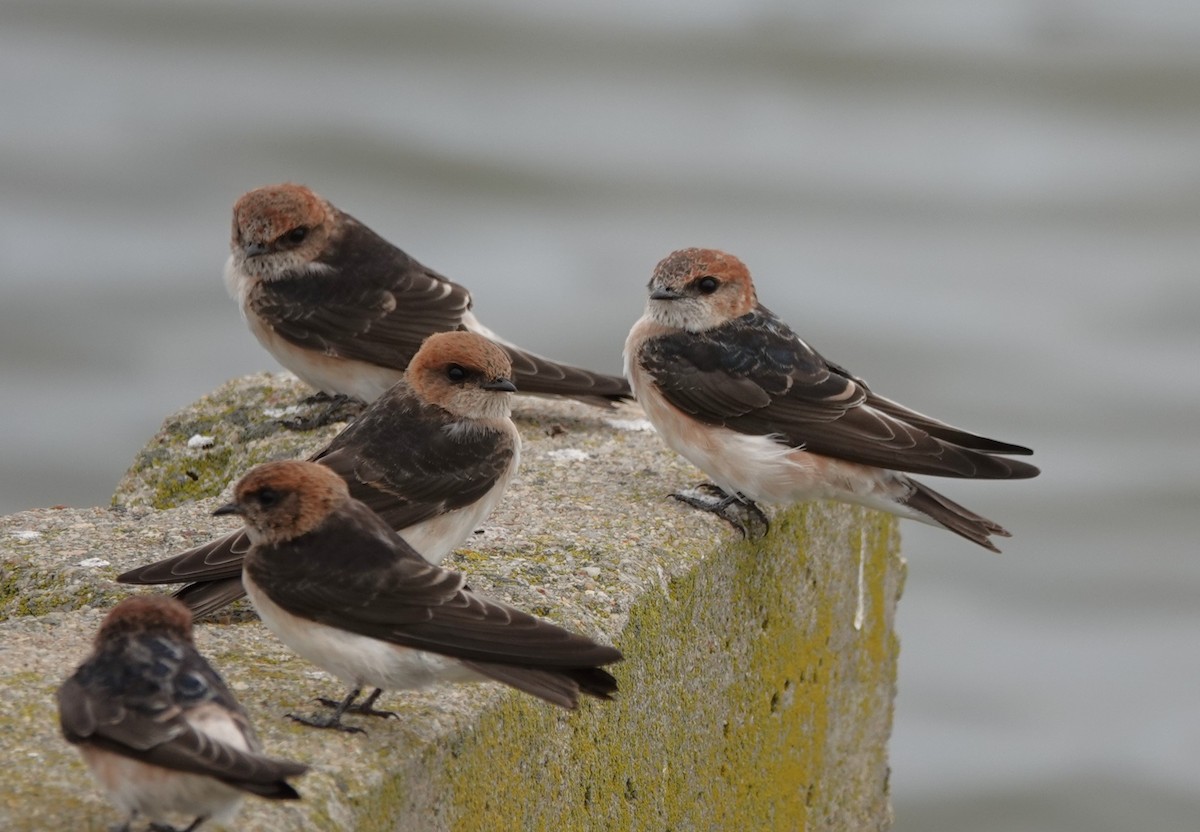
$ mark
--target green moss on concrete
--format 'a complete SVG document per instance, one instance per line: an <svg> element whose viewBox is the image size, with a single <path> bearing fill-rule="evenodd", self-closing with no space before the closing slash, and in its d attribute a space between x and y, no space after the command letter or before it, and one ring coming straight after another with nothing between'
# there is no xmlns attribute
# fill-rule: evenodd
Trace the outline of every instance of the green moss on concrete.
<svg viewBox="0 0 1200 832"><path fill-rule="evenodd" d="M81 570L60 571L54 567L42 568L4 558L0 563L0 622L15 616L39 616L52 612L113 604L126 594L115 585L100 585Z"/></svg>
<svg viewBox="0 0 1200 832"><path fill-rule="evenodd" d="M313 764L298 786L305 800L285 804L248 800L236 824L242 830L695 829L881 829L890 824L886 755L898 649L892 619L903 576L893 519L845 506L803 506L775 516L770 538L740 544L723 524L666 498L669 492L699 475L646 432L614 432L593 409L540 402L516 421L524 442L522 473L470 548L448 559L481 592L619 645L628 659L614 669L622 689L613 703L586 701L572 714L495 685L441 686L424 693L390 693L384 702L400 719L363 721L366 737L314 732L282 716L309 707L313 697L341 694L339 685L287 651L243 610L197 628L197 639L250 712L269 753ZM298 383L264 384L256 377L234 382L169 420L118 490L120 509L38 510L0 520L0 614L16 609L0 630L9 664L0 670L0 721L9 726L10 757L27 762L0 800L0 827L20 831L51 828L99 829L116 819L74 752L58 738L52 691L87 651L104 606L129 589L111 584L112 575L196 544L230 527L210 516L213 502L191 503L260 459L308 455L333 433L284 431L268 409L292 405L307 393ZM587 464L563 462L550 452L568 447L588 453ZM211 450L185 447L195 432L215 437ZM165 512L141 507L180 499L185 503ZM177 481L191 469L207 490ZM226 447L238 447L239 461L227 461Z"/></svg>
<svg viewBox="0 0 1200 832"><path fill-rule="evenodd" d="M443 793L428 828L475 832L505 828L529 830L596 829L883 829L890 823L885 738L889 729L898 649L889 620L899 588L893 521L865 511L847 527L844 509L831 520L824 509L805 506L776 518L772 535L762 543L728 545L704 558L696 552L695 567L670 581L666 593L647 593L633 608L618 644L628 659L615 670L622 689L614 703L585 702L577 714L566 715L525 697L511 695L447 745L428 770L440 773L432 790ZM360 815L360 830L393 830L421 800L412 797L408 771L387 779ZM861 629L854 629L858 554L864 559L864 612ZM809 556L808 540L819 540L820 557ZM829 559L829 538L837 537L838 558Z"/></svg>
<svg viewBox="0 0 1200 832"><path fill-rule="evenodd" d="M146 506L162 510L207 497L215 497L250 466L270 460L303 457L325 444L342 425L334 424L314 431L292 431L279 417L267 415L294 407L312 392L291 377L261 374L229 382L193 405L167 418L151 442L140 452L113 495L114 506ZM212 445L204 448L188 448L188 440L197 435L212 437ZM303 406L295 415L310 415Z"/></svg>

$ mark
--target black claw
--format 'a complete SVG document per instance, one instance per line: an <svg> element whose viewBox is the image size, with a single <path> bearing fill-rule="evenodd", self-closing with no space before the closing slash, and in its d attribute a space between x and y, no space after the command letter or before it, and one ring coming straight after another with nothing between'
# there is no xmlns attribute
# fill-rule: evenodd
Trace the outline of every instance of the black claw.
<svg viewBox="0 0 1200 832"><path fill-rule="evenodd" d="M769 520L757 505L751 500L739 494L729 494L714 484L705 482L692 489L671 493L673 498L700 510L717 515L738 530L745 539L756 539L766 535L769 530Z"/></svg>
<svg viewBox="0 0 1200 832"><path fill-rule="evenodd" d="M294 721L314 728L339 730L348 733L368 733L358 726L346 725L341 722L341 713L323 716L314 715L310 716L304 716L292 713L286 713L287 717Z"/></svg>
<svg viewBox="0 0 1200 832"><path fill-rule="evenodd" d="M362 702L348 707L344 712L359 715L387 718L400 718L396 712L374 708L374 704L383 693L383 689L377 688ZM320 697L315 700L323 706L336 709L343 703L339 701Z"/></svg>
<svg viewBox="0 0 1200 832"><path fill-rule="evenodd" d="M349 733L367 733L363 728L341 724L341 718L351 707L361 692L361 688L355 688L340 702L332 703L335 709L333 714L325 716L313 715L309 717L288 713L287 716L294 721L313 727L324 729L334 729Z"/></svg>

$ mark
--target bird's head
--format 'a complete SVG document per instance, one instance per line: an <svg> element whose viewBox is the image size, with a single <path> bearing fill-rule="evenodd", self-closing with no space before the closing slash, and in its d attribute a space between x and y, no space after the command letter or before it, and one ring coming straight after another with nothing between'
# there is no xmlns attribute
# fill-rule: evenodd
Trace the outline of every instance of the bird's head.
<svg viewBox="0 0 1200 832"><path fill-rule="evenodd" d="M674 252L657 264L649 281L647 311L659 323L665 326L695 332L707 330L749 313L757 304L755 289L749 272L743 262L732 255L713 249L690 248Z"/></svg>
<svg viewBox="0 0 1200 832"><path fill-rule="evenodd" d="M247 535L253 543L277 544L303 535L315 529L350 498L347 484L330 469L320 464L304 461L279 461L261 464L253 468L239 480L234 489L233 500L217 509L214 515L239 515L245 523Z"/></svg>
<svg viewBox="0 0 1200 832"><path fill-rule="evenodd" d="M340 214L327 202L305 186L289 183L263 187L247 192L234 204L231 243L231 254L234 265L246 274L266 280L285 276L299 269L313 268L337 231Z"/></svg>

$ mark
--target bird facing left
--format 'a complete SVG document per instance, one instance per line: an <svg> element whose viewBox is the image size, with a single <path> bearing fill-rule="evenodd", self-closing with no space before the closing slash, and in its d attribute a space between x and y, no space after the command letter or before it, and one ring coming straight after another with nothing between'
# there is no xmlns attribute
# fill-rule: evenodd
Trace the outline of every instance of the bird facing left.
<svg viewBox="0 0 1200 832"><path fill-rule="evenodd" d="M349 693L329 716L288 716L315 727L359 731L340 722L366 685L386 689L417 689L439 682L498 681L568 709L575 709L581 692L606 700L617 690L616 680L602 667L622 660L620 651L483 596L467 587L464 576L427 562L366 505L350 496L346 482L327 467L311 462L285 461L257 465L236 484L233 500L214 513L242 516L251 546L244 560L243 585L261 619L289 648L347 683Z"/></svg>

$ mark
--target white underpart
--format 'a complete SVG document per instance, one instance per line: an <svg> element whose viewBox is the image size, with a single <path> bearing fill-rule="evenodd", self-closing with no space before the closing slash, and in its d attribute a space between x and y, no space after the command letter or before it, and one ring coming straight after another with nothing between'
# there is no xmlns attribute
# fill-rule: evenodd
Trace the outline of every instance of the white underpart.
<svg viewBox="0 0 1200 832"><path fill-rule="evenodd" d="M520 438L509 422L513 434L514 452L510 465L488 492L476 502L462 508L441 514L426 521L398 530L402 537L430 563L439 564L451 552L462 544L486 520L503 497L519 467L520 455Z"/></svg>
<svg viewBox="0 0 1200 832"><path fill-rule="evenodd" d="M244 795L241 791L208 776L183 773L152 765L84 744L80 749L85 760L116 806L125 813L135 812L151 820L170 820L173 815L186 817L189 821L200 816L210 817L221 823L231 821ZM185 717L193 728L221 742L243 751L254 751L239 727L223 709L211 705L197 709Z"/></svg>
<svg viewBox="0 0 1200 832"><path fill-rule="evenodd" d="M251 332L267 351L281 364L311 386L326 393L347 395L371 402L403 377L402 370L383 367L365 362L335 357L297 346L277 334L248 308L248 297L256 279L249 277L238 268L232 255L226 263L224 278L229 294L236 299ZM321 264L308 264L309 271L324 271L330 268Z"/></svg>
<svg viewBox="0 0 1200 832"><path fill-rule="evenodd" d="M859 504L935 525L934 521L900 501L911 492L905 474L807 452L768 435L751 435L718 426L704 424L671 405L659 391L653 379L639 365L635 356L643 341L638 335L656 325L645 317L634 326L626 345L625 371L639 404L666 444L694 464L727 493L740 494L756 502L787 504L820 499L832 499Z"/></svg>
<svg viewBox="0 0 1200 832"><path fill-rule="evenodd" d="M486 678L466 668L456 659L425 651L404 647L295 616L271 601L247 574L243 572L243 583L247 593L264 624L282 641L297 654L335 676L351 687L379 687L387 690L418 689L443 681L482 681Z"/></svg>

